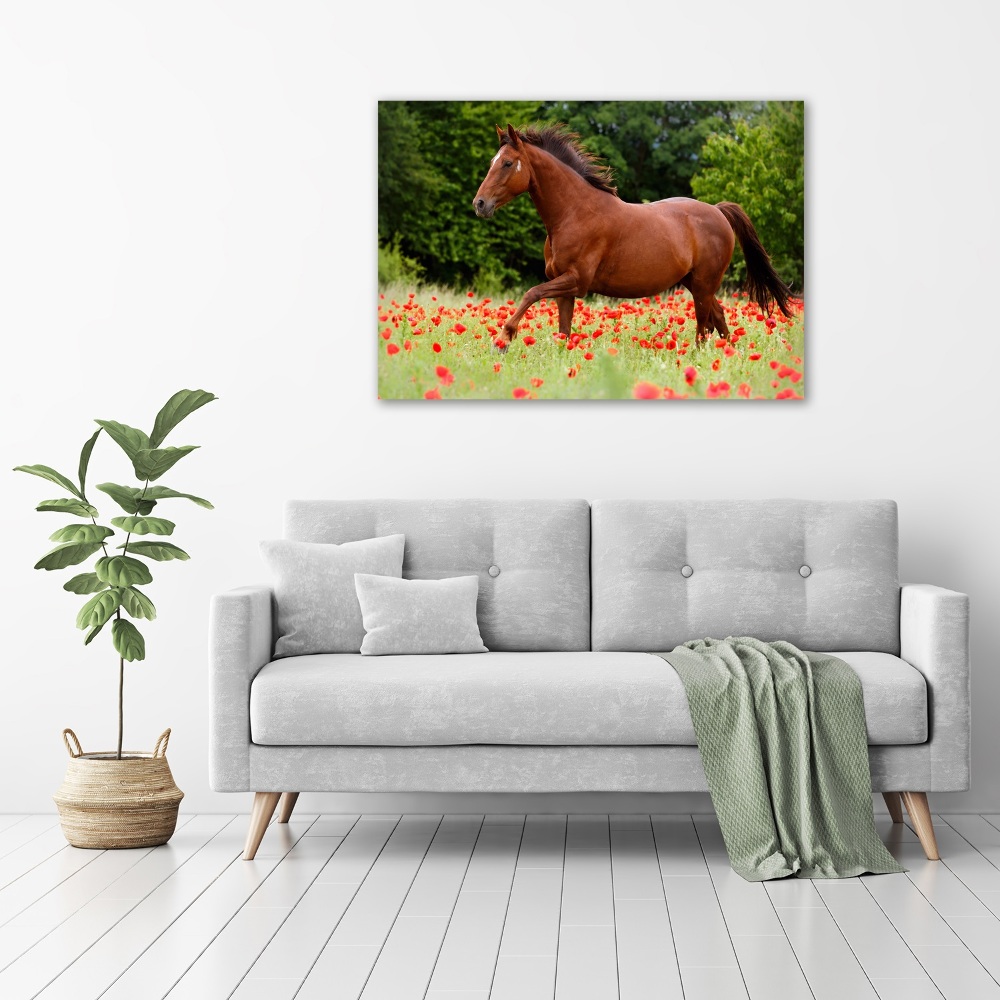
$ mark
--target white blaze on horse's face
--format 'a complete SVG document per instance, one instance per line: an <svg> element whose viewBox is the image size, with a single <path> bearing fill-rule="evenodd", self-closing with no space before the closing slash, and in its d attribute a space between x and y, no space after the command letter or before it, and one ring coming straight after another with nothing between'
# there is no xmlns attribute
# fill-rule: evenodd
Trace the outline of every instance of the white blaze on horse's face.
<svg viewBox="0 0 1000 1000"><path fill-rule="evenodd" d="M493 158L488 172L472 202L477 215L484 218L490 217L496 210L509 202L528 188L530 175L529 164L525 164L526 156L523 144L516 146L509 143L504 143Z"/></svg>

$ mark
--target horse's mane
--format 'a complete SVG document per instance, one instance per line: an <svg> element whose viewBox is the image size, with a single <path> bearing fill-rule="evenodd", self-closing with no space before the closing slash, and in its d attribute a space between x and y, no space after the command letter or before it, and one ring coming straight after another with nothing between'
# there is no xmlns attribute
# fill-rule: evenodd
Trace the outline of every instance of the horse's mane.
<svg viewBox="0 0 1000 1000"><path fill-rule="evenodd" d="M516 130L517 134L520 139L549 153L570 167L594 187L618 197L617 189L613 182L612 170L609 166L600 162L596 156L585 149L580 143L580 135L571 131L563 124L533 126ZM509 144L509 138L505 133L500 140L500 146Z"/></svg>

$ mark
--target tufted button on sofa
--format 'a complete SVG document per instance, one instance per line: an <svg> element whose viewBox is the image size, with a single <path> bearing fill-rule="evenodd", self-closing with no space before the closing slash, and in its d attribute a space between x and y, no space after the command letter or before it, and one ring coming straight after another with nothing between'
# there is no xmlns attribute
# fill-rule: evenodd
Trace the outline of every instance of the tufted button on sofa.
<svg viewBox="0 0 1000 1000"><path fill-rule="evenodd" d="M274 597L269 586L249 587L215 596L211 609L210 690L210 777L216 791L256 792L245 857L252 857L280 797L286 821L300 791L708 791L684 692L674 669L654 654L695 638L750 635L766 641L784 639L806 650L834 653L851 664L861 680L867 719L872 789L883 793L895 819L902 794L929 857L937 855L925 793L968 789L970 774L968 597L936 587L898 583L897 508L893 501L491 500L292 501L286 506L285 536L298 541L340 543L396 533L405 534L403 577L433 579L474 574L479 576L478 623L488 653L362 657L358 652L274 658Z"/></svg>

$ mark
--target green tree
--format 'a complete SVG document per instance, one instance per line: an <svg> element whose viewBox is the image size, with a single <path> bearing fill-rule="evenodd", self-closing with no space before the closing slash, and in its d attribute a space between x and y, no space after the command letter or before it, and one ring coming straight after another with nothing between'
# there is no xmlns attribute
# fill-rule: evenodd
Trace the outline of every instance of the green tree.
<svg viewBox="0 0 1000 1000"><path fill-rule="evenodd" d="M537 117L539 105L533 102L412 101L408 102L379 102L379 245L395 247L400 253L417 261L429 280L462 287L472 282L495 290L498 286L523 284L525 280L544 280L543 248L546 231L529 199L519 198L491 220L478 219L472 208L473 197L498 147L494 124L531 122Z"/></svg>
<svg viewBox="0 0 1000 1000"><path fill-rule="evenodd" d="M762 107L761 102L739 101L608 101L573 102L547 102L543 107L543 116L550 121L562 121L581 136L588 149L606 159L613 169L620 196L629 202L648 202L670 197L691 195L691 178L699 167L698 156L707 138L713 133L733 134L737 122L752 120Z"/></svg>
<svg viewBox="0 0 1000 1000"><path fill-rule="evenodd" d="M733 134L714 133L706 141L700 157L701 169L691 180L692 191L697 198L710 202L731 201L740 204L750 217L780 276L798 290L804 286L804 106L802 102L769 102L761 116L752 123L736 121ZM745 264L738 250L730 274L741 281L745 273Z"/></svg>

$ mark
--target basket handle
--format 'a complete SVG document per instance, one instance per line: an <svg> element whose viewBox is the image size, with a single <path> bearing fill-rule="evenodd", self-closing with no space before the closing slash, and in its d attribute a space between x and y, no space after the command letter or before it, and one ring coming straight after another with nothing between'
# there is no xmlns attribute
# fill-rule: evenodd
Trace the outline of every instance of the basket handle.
<svg viewBox="0 0 1000 1000"><path fill-rule="evenodd" d="M72 729L67 728L63 730L62 736L64 743L71 758L77 758L83 755L82 747L78 738ZM71 745L70 740L75 744L75 751Z"/></svg>
<svg viewBox="0 0 1000 1000"><path fill-rule="evenodd" d="M169 727L159 736L152 753L153 758L165 757L171 731Z"/></svg>

